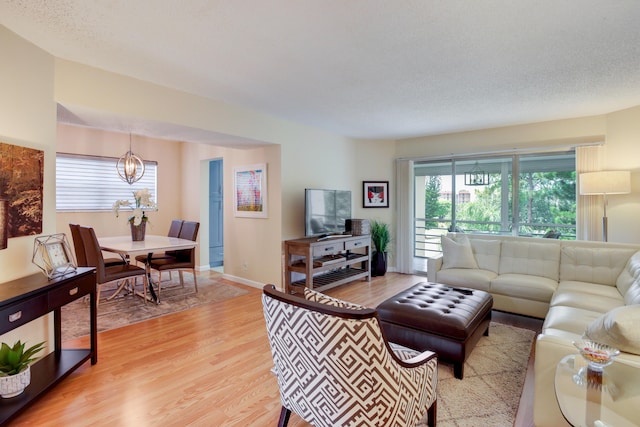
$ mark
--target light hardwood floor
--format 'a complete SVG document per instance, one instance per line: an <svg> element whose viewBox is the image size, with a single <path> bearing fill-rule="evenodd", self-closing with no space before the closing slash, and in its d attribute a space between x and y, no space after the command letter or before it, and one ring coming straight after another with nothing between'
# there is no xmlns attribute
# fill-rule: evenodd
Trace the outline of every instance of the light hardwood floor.
<svg viewBox="0 0 640 427"><path fill-rule="evenodd" d="M248 294L229 300L147 321L98 334L98 363L92 367L88 362L40 399L12 422L12 426L276 426L280 405L276 380L270 372L271 358L266 335L259 289L236 285L250 290ZM372 306L426 278L417 276L389 273L381 278L374 278L371 282L359 281L327 291L331 295L365 305ZM530 379L526 384L516 426L532 426L532 385ZM503 322L534 329L539 328L540 321L497 313L495 317ZM309 426L293 413L289 423L291 427ZM68 346L84 345L86 340L82 338L64 344ZM200 275L215 275L219 273L207 272Z"/></svg>

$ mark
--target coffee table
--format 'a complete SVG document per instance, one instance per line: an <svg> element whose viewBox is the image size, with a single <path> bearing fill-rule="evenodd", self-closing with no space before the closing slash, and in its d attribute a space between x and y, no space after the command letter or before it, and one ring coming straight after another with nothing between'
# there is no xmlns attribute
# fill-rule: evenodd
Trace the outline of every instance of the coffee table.
<svg viewBox="0 0 640 427"><path fill-rule="evenodd" d="M556 367L555 378L555 389L557 400L564 417L572 426L607 427L636 427L640 425L640 369L616 361L601 372L589 370L586 362L578 353L564 357Z"/></svg>
<svg viewBox="0 0 640 427"><path fill-rule="evenodd" d="M451 362L454 366L454 376L459 379L463 378L465 361L482 335L488 335L493 300L491 295L486 292L467 288L453 287L438 283L422 282L384 301L377 306L378 315L384 332L389 341L419 351L431 350L437 353L439 361Z"/></svg>

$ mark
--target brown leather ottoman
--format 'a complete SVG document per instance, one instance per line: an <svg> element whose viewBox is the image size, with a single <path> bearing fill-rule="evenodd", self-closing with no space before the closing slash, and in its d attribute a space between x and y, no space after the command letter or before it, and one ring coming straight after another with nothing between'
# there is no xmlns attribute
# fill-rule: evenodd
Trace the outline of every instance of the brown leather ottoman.
<svg viewBox="0 0 640 427"><path fill-rule="evenodd" d="M487 292L465 288L455 288L436 283L422 282L382 302L377 308L383 330L389 341L420 351L430 350L436 352L440 360L454 363L454 376L462 380L464 373L464 363L482 335L488 335L493 300L491 295Z"/></svg>

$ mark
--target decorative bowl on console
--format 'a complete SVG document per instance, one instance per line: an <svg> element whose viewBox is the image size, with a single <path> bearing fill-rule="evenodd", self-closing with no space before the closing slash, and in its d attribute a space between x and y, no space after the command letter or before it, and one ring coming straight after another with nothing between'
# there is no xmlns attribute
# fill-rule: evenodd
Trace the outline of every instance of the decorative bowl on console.
<svg viewBox="0 0 640 427"><path fill-rule="evenodd" d="M582 340L573 342L573 344L579 351L582 356L588 363L589 368L593 370L600 371L605 367L610 365L614 361L615 357L619 355L620 351L617 349L607 345L596 342L583 338Z"/></svg>

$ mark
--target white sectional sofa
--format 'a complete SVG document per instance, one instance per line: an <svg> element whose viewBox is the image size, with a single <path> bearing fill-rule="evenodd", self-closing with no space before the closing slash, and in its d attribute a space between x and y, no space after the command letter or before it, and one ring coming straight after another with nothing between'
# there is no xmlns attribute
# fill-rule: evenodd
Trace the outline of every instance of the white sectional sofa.
<svg viewBox="0 0 640 427"><path fill-rule="evenodd" d="M640 368L640 245L474 234L451 233L443 237L443 256L428 259L427 272L429 281L483 290L491 293L494 299L494 309L545 319L541 334L537 337L535 355L535 385L534 422L537 427L555 427L568 425L561 413L555 396L554 379L556 365L565 355L578 353L571 341L580 339L588 328L589 338L615 346L622 351L616 362ZM640 412L629 414L629 419L640 418Z"/></svg>

